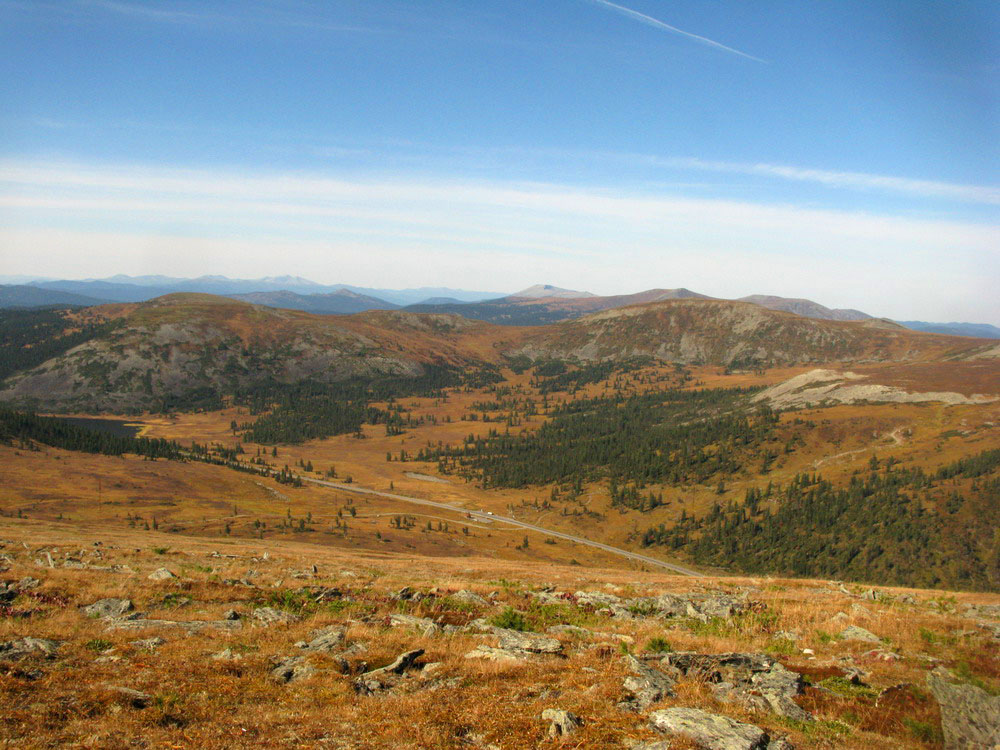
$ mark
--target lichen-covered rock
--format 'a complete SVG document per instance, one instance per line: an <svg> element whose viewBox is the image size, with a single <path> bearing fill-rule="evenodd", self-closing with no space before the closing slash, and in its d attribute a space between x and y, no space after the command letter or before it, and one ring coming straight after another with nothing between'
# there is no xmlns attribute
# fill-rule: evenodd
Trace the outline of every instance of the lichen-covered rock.
<svg viewBox="0 0 1000 750"><path fill-rule="evenodd" d="M440 627L430 619L404 614L393 613L389 615L389 624L393 627L409 627L427 636L435 635L441 631Z"/></svg>
<svg viewBox="0 0 1000 750"><path fill-rule="evenodd" d="M714 714L698 709L674 707L653 712L650 716L650 723L654 729L662 732L687 738L707 750L766 750L770 739L765 731L756 726L739 722L724 716Z"/></svg>
<svg viewBox="0 0 1000 750"><path fill-rule="evenodd" d="M494 628L493 632L500 637L500 648L511 650L517 650L540 654L561 654L563 648L561 642L554 638L538 634L518 631L502 628Z"/></svg>
<svg viewBox="0 0 1000 750"><path fill-rule="evenodd" d="M876 635L865 629L857 626L852 625L847 627L839 634L839 638L843 640L854 641L859 641L873 643L880 643L881 639Z"/></svg>
<svg viewBox="0 0 1000 750"><path fill-rule="evenodd" d="M0 643L0 661L20 661L32 657L50 658L54 657L60 645L57 641L41 638L26 637L19 639Z"/></svg>
<svg viewBox="0 0 1000 750"><path fill-rule="evenodd" d="M127 599L115 598L104 598L82 608L82 610L87 617L98 618L120 617L133 610L133 605L131 601Z"/></svg>
<svg viewBox="0 0 1000 750"><path fill-rule="evenodd" d="M675 680L659 670L647 665L630 654L625 657L627 667L632 674L626 677L623 683L623 687L632 697L619 706L624 709L638 711L645 711L654 703L666 697L673 695Z"/></svg>
<svg viewBox="0 0 1000 750"><path fill-rule="evenodd" d="M288 612L270 607L261 607L253 610L252 615L261 625L282 624L288 624L293 623L299 620L297 616Z"/></svg>
<svg viewBox="0 0 1000 750"><path fill-rule="evenodd" d="M927 675L927 684L940 706L945 746L945 750L993 750L1000 745L1000 696L991 696L981 689L972 685L956 684L950 681L950 674L942 669L937 669Z"/></svg>

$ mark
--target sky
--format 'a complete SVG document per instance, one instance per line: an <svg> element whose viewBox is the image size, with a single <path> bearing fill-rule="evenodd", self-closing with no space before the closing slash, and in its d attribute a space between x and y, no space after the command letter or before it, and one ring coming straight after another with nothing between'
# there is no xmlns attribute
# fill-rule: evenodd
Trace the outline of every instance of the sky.
<svg viewBox="0 0 1000 750"><path fill-rule="evenodd" d="M899 319L1000 323L1000 5L994 2L899 0L782 1L554 0L177 0L0 0L0 277L100 278L120 273L247 278L292 274L323 282L387 288L443 286L508 293L541 282L605 295L682 286L721 298L774 293Z"/></svg>

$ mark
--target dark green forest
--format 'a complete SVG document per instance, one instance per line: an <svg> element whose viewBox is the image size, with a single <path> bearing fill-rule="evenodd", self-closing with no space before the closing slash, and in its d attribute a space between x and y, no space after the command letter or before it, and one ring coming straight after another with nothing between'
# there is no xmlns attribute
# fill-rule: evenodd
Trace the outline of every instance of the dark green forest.
<svg viewBox="0 0 1000 750"><path fill-rule="evenodd" d="M919 587L945 587L1000 591L1000 450L992 450L959 460L930 473L917 468L902 468L887 461L881 466L874 459L869 471L852 477L848 486L837 488L819 475L801 475L785 486L772 485L748 490L743 501L717 505L703 518L684 517L673 527L658 526L644 532L644 545L661 545L687 553L697 562L757 574L781 574L812 577L833 577Z"/></svg>
<svg viewBox="0 0 1000 750"><path fill-rule="evenodd" d="M356 378L334 383L307 381L293 384L271 383L234 393L234 403L248 407L255 420L239 427L248 441L271 445L296 443L342 434L358 433L363 424L385 424L389 434L397 434L412 423L395 403L396 399L415 396L445 397L444 388L468 385L469 378L479 381L490 380L489 373L470 372L467 376L451 368L428 366L420 377L400 376L369 378ZM370 405L376 402L388 402L388 409L379 409Z"/></svg>
<svg viewBox="0 0 1000 750"><path fill-rule="evenodd" d="M18 440L22 446L29 447L31 441L62 449L116 456L133 454L152 459L162 458L178 460L185 454L180 445L173 441L118 435L74 425L57 418L41 417L31 413L15 411L0 407L0 442L11 443Z"/></svg>
<svg viewBox="0 0 1000 750"><path fill-rule="evenodd" d="M755 470L777 446L775 432L778 416L764 407L748 411L745 398L753 391L737 388L691 391L671 390L648 394L576 400L554 407L551 419L536 431L514 434L492 430L486 435L469 435L461 446L426 447L414 458L438 462L442 472L460 474L478 481L485 487L523 487L554 482L582 482L608 477L640 488L649 483L703 483L717 477L728 477L751 467Z"/></svg>
<svg viewBox="0 0 1000 750"><path fill-rule="evenodd" d="M0 309L0 382L17 372L35 367L50 359L111 330L117 324L112 322L80 325L66 319L63 311L55 309L29 310Z"/></svg>

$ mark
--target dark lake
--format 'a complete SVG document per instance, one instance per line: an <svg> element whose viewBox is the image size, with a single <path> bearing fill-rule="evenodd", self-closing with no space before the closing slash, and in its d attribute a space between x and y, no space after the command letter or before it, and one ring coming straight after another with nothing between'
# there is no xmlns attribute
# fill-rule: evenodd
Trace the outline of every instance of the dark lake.
<svg viewBox="0 0 1000 750"><path fill-rule="evenodd" d="M81 428L93 430L123 437L135 437L143 426L122 420L78 417L59 417L60 420Z"/></svg>

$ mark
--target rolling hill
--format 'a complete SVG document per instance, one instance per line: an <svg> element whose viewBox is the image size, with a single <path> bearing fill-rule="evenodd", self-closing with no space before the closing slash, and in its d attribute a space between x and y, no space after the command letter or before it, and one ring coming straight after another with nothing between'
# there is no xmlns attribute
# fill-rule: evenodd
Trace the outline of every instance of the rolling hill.
<svg viewBox="0 0 1000 750"><path fill-rule="evenodd" d="M296 310L320 314L351 314L373 309L397 309L398 305L371 296L355 293L345 288L335 292L319 294L300 294L288 291L261 292L227 295L234 299L275 308Z"/></svg>
<svg viewBox="0 0 1000 750"><path fill-rule="evenodd" d="M830 320L854 321L867 320L873 317L861 311L852 309L832 309L807 299L790 298L768 295L750 295L739 299L739 301L749 302L771 309L794 313L805 317Z"/></svg>
<svg viewBox="0 0 1000 750"><path fill-rule="evenodd" d="M290 384L312 381L331 383L354 377L421 376L434 366L460 371L490 369L513 358L597 361L643 356L669 362L752 368L835 361L846 362L928 361L995 355L995 342L918 333L884 321L847 322L816 320L740 302L691 298L673 299L595 313L573 320L541 327L498 326L453 314L376 310L333 318L208 295L176 294L143 303L89 308L79 320L86 323L114 321L87 341L43 363L8 377L0 399L19 404L74 411L194 408L217 405L224 395L266 384ZM588 304L592 298L563 302Z"/></svg>
<svg viewBox="0 0 1000 750"><path fill-rule="evenodd" d="M630 307L612 309L542 329L530 335L515 353L535 360L549 358L591 360L644 356L667 361L740 367L772 366L835 361L867 362L898 361L966 357L992 350L990 340L966 340L928 334L917 334L889 321L830 321L803 317L796 314L771 310L751 303L705 299L676 299Z"/></svg>

